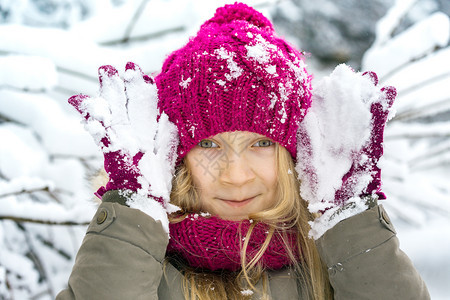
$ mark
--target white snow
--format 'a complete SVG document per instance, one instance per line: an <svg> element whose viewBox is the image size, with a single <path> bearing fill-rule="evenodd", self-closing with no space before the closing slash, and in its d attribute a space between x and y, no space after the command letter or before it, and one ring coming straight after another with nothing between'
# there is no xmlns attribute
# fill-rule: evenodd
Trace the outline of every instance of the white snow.
<svg viewBox="0 0 450 300"><path fill-rule="evenodd" d="M227 81L221 80L217 80L216 83L222 86L225 86L226 82Z"/></svg>
<svg viewBox="0 0 450 300"><path fill-rule="evenodd" d="M0 181L0 188L1 192L0 196L3 197L6 195L14 194L18 194L24 191L28 191L37 190L47 189L51 190L54 189L53 182L48 180L43 180L38 177L32 177L20 176L22 177L17 177L12 180L8 182Z"/></svg>
<svg viewBox="0 0 450 300"><path fill-rule="evenodd" d="M181 81L180 83L180 87L181 86L185 89L190 85L188 84L192 81L192 77L191 79L190 77L186 79Z"/></svg>
<svg viewBox="0 0 450 300"><path fill-rule="evenodd" d="M403 93L410 94L409 97L415 97L418 99L416 95L421 89L429 83L435 83L444 82L448 84L449 80L446 76L449 72L450 58L450 49L446 48L429 55L420 60L412 62L405 66L401 72L394 74L389 78L389 84L393 85L397 88L399 93ZM427 101L416 101L418 105L425 103L428 104L435 99L432 98L438 92L445 93L445 88L442 92L437 88L435 91L433 88L433 93L429 93L428 89ZM404 105L406 100L402 99L401 103L399 100L399 105ZM394 65L390 67L396 67ZM419 96L424 96L423 94Z"/></svg>
<svg viewBox="0 0 450 300"><path fill-rule="evenodd" d="M235 54L226 50L226 49L222 47L214 51L219 56L219 58L227 61L227 66L230 72L228 75L226 72L225 76L228 81L231 81L232 79L236 79L241 75L243 71L233 59L235 55Z"/></svg>
<svg viewBox="0 0 450 300"><path fill-rule="evenodd" d="M320 185L316 191L310 190L306 188L302 188L302 195L306 199L324 199L327 201L334 201L334 189L340 188L342 176L349 170L351 164L350 155L352 151L360 149L363 146L369 135L370 116L364 103L360 101L358 96L365 90L361 90L354 89L353 83L359 81L358 75L342 66L335 70L329 78L325 78L315 89L313 105L304 120L305 126L311 133L311 146L314 152L323 154L317 156L318 161L311 162L311 165L316 166L316 171ZM350 116L356 117L356 121L343 122ZM355 92L355 98L346 99L347 95ZM356 129L355 138L347 135ZM319 123L320 120L329 120L329 124ZM366 84L367 88L370 88L371 83L367 79ZM339 161L339 165L329 164L335 161ZM329 167L337 168L330 171ZM328 151L332 153L327 155ZM326 190L329 186L331 189ZM337 125L342 127L335 127Z"/></svg>
<svg viewBox="0 0 450 300"><path fill-rule="evenodd" d="M380 102L382 95L379 88L374 85L369 77L356 73L349 67L345 65L338 65L330 75L318 82L314 89L312 105L301 126L298 139L302 139L306 133L309 138L309 144L300 144L297 153L297 164L296 168L301 182L300 191L302 198L308 201L308 208L313 214L327 209L326 213L312 223L312 230L310 235L317 239L327 230L343 219L367 209L364 203L358 196L347 201L355 204L352 209L347 209L344 213L334 214L341 208L334 205L335 193L342 185L342 178L350 169L356 156L369 141L372 125L371 104ZM356 176L351 195L359 196L373 177L369 170ZM361 165L368 157L361 157ZM312 171L315 177L310 176Z"/></svg>
<svg viewBox="0 0 450 300"><path fill-rule="evenodd" d="M250 296L254 294L254 292L252 290L248 289L244 290L243 291L242 289L241 294L245 296Z"/></svg>
<svg viewBox="0 0 450 300"><path fill-rule="evenodd" d="M86 129L104 153L127 150L124 160L125 165L132 165L131 159L139 152L144 153L139 162L139 168L142 175L137 178L141 187L134 196L129 199L127 203L130 207L139 208L154 218L162 222L164 228L168 233L168 224L167 213L159 203L149 200L147 196L161 197L164 201L164 207L168 206L170 195L173 171L167 168L176 161L176 148L178 141L176 127L168 119L167 115L163 113L157 122L158 111L157 104L158 100L156 86L145 82L140 69L136 67L136 69L128 69L123 76L123 80L118 74L108 75L110 71L101 68L102 83L99 98L84 98L79 107L82 111L83 121ZM107 136L110 145L105 146L101 140Z"/></svg>
<svg viewBox="0 0 450 300"><path fill-rule="evenodd" d="M277 50L276 46L272 44L267 41L259 34L255 36L255 44L253 45L246 45L245 47L247 50L247 57L251 58L255 60L262 65L266 65L270 60L271 52L273 52Z"/></svg>
<svg viewBox="0 0 450 300"><path fill-rule="evenodd" d="M49 162L46 154L31 130L14 124L0 124L0 140L9 142L2 142L0 145L0 164L2 167L3 176L10 178L33 175L39 174L41 168Z"/></svg>
<svg viewBox="0 0 450 300"><path fill-rule="evenodd" d="M450 136L450 122L449 121L445 122L437 122L430 125L426 127L419 123L417 124L413 123L407 124L395 124L391 125L390 130L386 132L386 138L391 138L396 136L399 137L422 137L445 136Z"/></svg>
<svg viewBox="0 0 450 300"><path fill-rule="evenodd" d="M449 151L450 147L448 117L450 110L449 92L450 78L447 68L450 64L449 49L449 23L448 16L436 13L422 20L402 34L392 36L395 28L419 0L397 0L386 16L379 21L376 41L367 52L363 60L363 69L377 72L383 85L395 85L399 92L394 107L398 113L388 124L385 134L385 159L382 172L383 188L389 198L382 202L396 226L402 249L408 254L427 284L432 299L447 299L449 294L450 270L449 262L450 245L445 237L450 236L450 216ZM437 117L445 112L444 117Z"/></svg>
<svg viewBox="0 0 450 300"><path fill-rule="evenodd" d="M418 0L396 0L394 5L393 5L382 19L377 23L376 28L376 39L371 47L377 47L382 44L388 41L391 37L392 33L399 24L402 19Z"/></svg>
<svg viewBox="0 0 450 300"><path fill-rule="evenodd" d="M269 65L266 69L265 68L266 72L273 75L276 74L276 66L274 65Z"/></svg>
<svg viewBox="0 0 450 300"><path fill-rule="evenodd" d="M381 77L388 75L390 71L395 70L403 66L409 62L419 58L438 47L443 47L447 45L450 37L450 24L448 16L441 12L437 12L429 17L425 20L416 24L393 39L386 41L383 45L374 44L375 47L368 50L363 59L363 65L367 68L372 68Z"/></svg>
<svg viewBox="0 0 450 300"><path fill-rule="evenodd" d="M151 3L143 6L135 1L129 1L120 6L106 8L99 10L97 14L84 22L79 23L74 25L71 30L74 34L85 37L100 44L120 41L127 37L130 38L140 38L166 31L172 29L187 27L190 18L189 14L192 14L188 8L189 2L180 0L172 1L155 0ZM133 26L124 26L124 24L131 23L132 17L139 16ZM102 26L97 25L102 22Z"/></svg>
<svg viewBox="0 0 450 300"><path fill-rule="evenodd" d="M0 197L0 205L2 208L0 216L5 216L29 219L34 220L44 220L47 222L63 223L68 222L72 222L75 224L85 224L91 220L88 216L92 216L95 211L94 205L90 206L85 202L83 207L79 205L72 208L68 208L62 205L55 203L37 203L31 200L18 200L17 197L12 196ZM28 184L34 179L25 179Z"/></svg>
<svg viewBox="0 0 450 300"><path fill-rule="evenodd" d="M0 114L32 128L42 141L45 148L52 154L58 154L80 156L94 156L98 154L98 150L94 146L92 142L88 140L88 136L79 123L78 119L65 113L57 102L45 94L26 93L5 89L0 90Z"/></svg>
<svg viewBox="0 0 450 300"><path fill-rule="evenodd" d="M13 55L7 55L9 56L0 57L0 70L9 70L9 72L0 72L0 86L7 86L21 89L40 90L48 90L57 85L57 75L56 68L51 59L37 56Z"/></svg>

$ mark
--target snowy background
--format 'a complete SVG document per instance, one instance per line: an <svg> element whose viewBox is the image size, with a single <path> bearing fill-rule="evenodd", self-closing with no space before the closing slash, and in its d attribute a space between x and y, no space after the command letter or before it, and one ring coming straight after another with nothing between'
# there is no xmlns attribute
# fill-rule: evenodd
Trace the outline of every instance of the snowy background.
<svg viewBox="0 0 450 300"><path fill-rule="evenodd" d="M134 61L150 74L158 71L165 56L185 43L203 21L211 17L216 7L231 1L155 0L0 0L0 299L52 299L65 286L78 248L95 209L89 177L101 167L100 155L90 137L84 130L75 112L67 103L67 97L77 93L96 95L98 86L97 69L101 64L111 64L123 71L126 61ZM399 93L395 106L397 115L387 124L383 180L388 200L383 202L396 226L403 250L408 254L427 283L433 299L448 299L450 292L450 68L449 24L450 0L376 0L370 1L348 0L286 0L246 1L258 9L273 21L278 32L310 55L308 64L316 79L328 74L338 63L345 62L358 70L373 70L380 76L382 85L395 85Z"/></svg>

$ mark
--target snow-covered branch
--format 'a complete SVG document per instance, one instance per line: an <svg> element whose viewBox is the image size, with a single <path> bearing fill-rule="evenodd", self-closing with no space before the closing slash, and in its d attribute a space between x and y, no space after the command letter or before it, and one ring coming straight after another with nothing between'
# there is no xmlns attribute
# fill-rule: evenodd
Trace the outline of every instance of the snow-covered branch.
<svg viewBox="0 0 450 300"><path fill-rule="evenodd" d="M423 138L444 137L450 137L450 122L443 122L439 123L428 124L426 127L422 124L406 123L398 123L391 126L389 128L385 135L386 139L400 138L415 139Z"/></svg>
<svg viewBox="0 0 450 300"><path fill-rule="evenodd" d="M41 224L50 225L71 226L85 226L89 224L89 222L83 222L63 221L54 221L38 219L25 218L21 217L12 216L4 215L0 215L0 220L9 220L20 223L30 223Z"/></svg>

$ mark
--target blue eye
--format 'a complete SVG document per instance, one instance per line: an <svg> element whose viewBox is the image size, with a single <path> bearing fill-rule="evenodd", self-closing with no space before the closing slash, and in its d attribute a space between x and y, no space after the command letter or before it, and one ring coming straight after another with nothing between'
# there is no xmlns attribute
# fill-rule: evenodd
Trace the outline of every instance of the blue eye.
<svg viewBox="0 0 450 300"><path fill-rule="evenodd" d="M205 140L201 140L198 144L198 146L199 146L203 148L217 148L219 147L216 143L211 140L203 139Z"/></svg>
<svg viewBox="0 0 450 300"><path fill-rule="evenodd" d="M275 143L270 140L266 140L268 139L264 140L261 140L257 142L252 146L256 147L269 147Z"/></svg>

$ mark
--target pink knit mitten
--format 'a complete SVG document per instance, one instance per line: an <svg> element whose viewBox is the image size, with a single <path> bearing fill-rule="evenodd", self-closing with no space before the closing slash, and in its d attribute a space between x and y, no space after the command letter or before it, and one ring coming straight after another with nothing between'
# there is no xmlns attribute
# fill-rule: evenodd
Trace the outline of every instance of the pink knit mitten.
<svg viewBox="0 0 450 300"><path fill-rule="evenodd" d="M381 172L379 162L383 152L383 134L390 110L396 95L396 91L394 87L377 88L378 80L376 74L372 72L362 74L356 73L345 65L339 65L332 74L319 82L313 93L312 105L301 125L298 133L297 170L301 184L300 192L303 199L309 202L309 210L314 213L318 212L322 215L312 223L311 235L315 238L319 237L326 231L342 220L366 210L370 201L387 198L381 191Z"/></svg>
<svg viewBox="0 0 450 300"><path fill-rule="evenodd" d="M99 68L100 94L96 99L83 95L76 95L69 98L69 103L74 106L83 117L86 130L90 133L104 154L104 166L109 178L108 184L97 191L97 195L101 196L108 190L119 190L128 196L127 205L142 210L156 219L163 221L163 225L168 228L167 217L165 211L169 206L169 200L178 140L176 127L170 122L164 113L158 115L157 100L157 91L152 79L143 73L139 67L133 63L128 63L125 70L124 79L120 78L117 70L111 66L103 66ZM149 197L157 201L148 199Z"/></svg>

